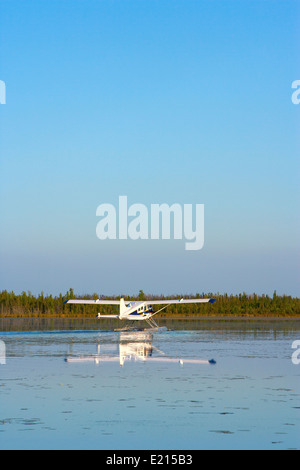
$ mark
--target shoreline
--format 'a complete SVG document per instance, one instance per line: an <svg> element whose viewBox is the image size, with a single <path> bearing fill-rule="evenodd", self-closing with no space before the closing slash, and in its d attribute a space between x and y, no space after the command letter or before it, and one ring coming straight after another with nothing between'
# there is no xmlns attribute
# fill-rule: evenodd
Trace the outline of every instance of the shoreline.
<svg viewBox="0 0 300 470"><path fill-rule="evenodd" d="M300 315L290 315L280 314L276 315L272 314L268 315L242 315L212 314L210 315L198 315L188 316L184 315L180 316L166 315L161 316L157 315L156 318L159 320L174 320L178 321L182 320L185 321L192 320L190 321L201 320L224 321L260 320L300 320ZM92 320L98 320L97 316L91 315L50 315L40 314L20 315L10 314L4 315L0 315L0 320L5 319L24 319L22 320L31 319L55 319ZM105 319L103 314L102 320L112 320L109 318Z"/></svg>

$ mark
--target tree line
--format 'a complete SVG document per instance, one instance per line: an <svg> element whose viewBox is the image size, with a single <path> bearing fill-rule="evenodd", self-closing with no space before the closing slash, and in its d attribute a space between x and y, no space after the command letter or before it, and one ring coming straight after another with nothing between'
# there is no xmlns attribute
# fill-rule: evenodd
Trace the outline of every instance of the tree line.
<svg viewBox="0 0 300 470"><path fill-rule="evenodd" d="M300 315L300 299L286 295L278 296L275 290L273 296L252 294L250 295L244 293L236 295L205 293L187 296L182 295L167 297L173 299L180 299L181 297L194 298L214 298L218 301L213 304L208 303L202 304L182 304L170 305L166 309L159 313L159 316L184 316L189 317L205 315L218 316L234 315L235 316L295 316ZM95 300L99 297L97 294L80 296L76 296L72 288L64 294L59 294L58 296L46 295L43 292L38 295L34 295L30 292L24 292L17 294L5 290L0 293L0 316L18 316L22 317L31 316L52 316L56 317L65 316L71 316L75 317L96 315L101 310L101 314L112 314L117 313L116 307L110 306L105 306L74 304L65 304L65 300L77 298ZM164 296L145 295L141 289L139 293L136 297L124 296L124 299L141 300L165 299ZM120 296L110 297L110 299L118 300ZM159 305L156 310L160 309ZM103 299L108 298L103 296Z"/></svg>

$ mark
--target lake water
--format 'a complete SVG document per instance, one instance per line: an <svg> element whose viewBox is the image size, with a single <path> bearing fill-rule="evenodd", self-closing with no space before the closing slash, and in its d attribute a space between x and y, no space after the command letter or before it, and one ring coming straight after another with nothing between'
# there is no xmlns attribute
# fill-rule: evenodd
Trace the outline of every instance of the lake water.
<svg viewBox="0 0 300 470"><path fill-rule="evenodd" d="M161 320L160 324L169 328L155 332L114 332L110 322L101 325L94 320L48 320L14 321L2 319L0 325L0 449L147 449L151 450L234 449L300 449L300 366L292 363L292 343L300 338L300 320L219 321L213 320L181 321ZM216 363L208 363L213 358Z"/></svg>

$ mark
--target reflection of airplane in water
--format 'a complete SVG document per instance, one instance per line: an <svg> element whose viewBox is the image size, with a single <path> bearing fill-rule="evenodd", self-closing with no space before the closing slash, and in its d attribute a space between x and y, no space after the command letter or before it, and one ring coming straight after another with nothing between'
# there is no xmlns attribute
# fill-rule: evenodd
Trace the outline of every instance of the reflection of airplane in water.
<svg viewBox="0 0 300 470"><path fill-rule="evenodd" d="M113 345L105 343L101 344L99 339L97 350L97 354L93 355L67 356L65 361L69 363L92 362L98 364L110 362L119 362L122 367L125 361L155 362L178 363L182 365L185 364L213 364L217 363L213 359L209 360L191 359L181 359L169 357L163 352L157 348L152 344L153 336L150 332L136 332L124 332L120 333L119 343L115 343L115 348L118 349L118 355L110 355ZM153 353L157 353L156 357Z"/></svg>

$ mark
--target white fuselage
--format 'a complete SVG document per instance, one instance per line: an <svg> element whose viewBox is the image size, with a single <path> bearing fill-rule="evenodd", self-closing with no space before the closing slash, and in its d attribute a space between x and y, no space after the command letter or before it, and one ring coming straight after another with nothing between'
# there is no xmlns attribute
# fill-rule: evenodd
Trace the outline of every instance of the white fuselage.
<svg viewBox="0 0 300 470"><path fill-rule="evenodd" d="M124 306L120 310L120 314L119 318L123 320L145 320L149 318L153 315L153 307L147 303L145 302L133 302L128 305L129 306Z"/></svg>

